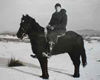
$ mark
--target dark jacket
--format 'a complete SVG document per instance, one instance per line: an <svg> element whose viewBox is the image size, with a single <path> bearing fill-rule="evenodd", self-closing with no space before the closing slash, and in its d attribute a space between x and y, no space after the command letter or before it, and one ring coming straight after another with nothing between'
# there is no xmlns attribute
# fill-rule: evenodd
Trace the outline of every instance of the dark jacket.
<svg viewBox="0 0 100 80"><path fill-rule="evenodd" d="M52 17L49 23L49 25L53 26L54 28L54 30L66 30L67 20L67 16L66 11L67 10L63 9L59 12L57 12L53 13Z"/></svg>

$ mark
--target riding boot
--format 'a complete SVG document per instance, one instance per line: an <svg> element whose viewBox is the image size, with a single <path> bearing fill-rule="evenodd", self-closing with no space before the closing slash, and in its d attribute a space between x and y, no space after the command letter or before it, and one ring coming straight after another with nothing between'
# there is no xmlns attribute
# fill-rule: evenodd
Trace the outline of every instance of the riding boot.
<svg viewBox="0 0 100 80"><path fill-rule="evenodd" d="M45 49L47 50L47 52L43 52L42 55L45 57L50 58L52 56L52 52L53 48L55 45L56 44L52 41L49 41L49 45L48 43L49 47ZM49 49L48 50L48 48L49 48Z"/></svg>
<svg viewBox="0 0 100 80"><path fill-rule="evenodd" d="M52 56L53 48L55 45L56 44L52 41L49 42L50 46L49 49L50 47L50 53L48 53L48 56L51 57Z"/></svg>
<svg viewBox="0 0 100 80"><path fill-rule="evenodd" d="M51 34L53 35L49 35L47 38L46 51L46 53L43 53L44 58L45 57L49 57L48 58L52 56L53 48L57 42L58 40L57 35L55 34Z"/></svg>
<svg viewBox="0 0 100 80"><path fill-rule="evenodd" d="M42 53L43 56L49 58L50 50L50 48L49 39L47 39L46 47L45 48L45 52Z"/></svg>

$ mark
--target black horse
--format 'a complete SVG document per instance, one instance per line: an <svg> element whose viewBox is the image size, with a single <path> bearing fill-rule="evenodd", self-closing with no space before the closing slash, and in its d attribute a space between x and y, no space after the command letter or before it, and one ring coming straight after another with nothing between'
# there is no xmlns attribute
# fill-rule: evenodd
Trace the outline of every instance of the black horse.
<svg viewBox="0 0 100 80"><path fill-rule="evenodd" d="M40 76L44 79L48 79L49 78L48 69L48 61L46 56L45 58L42 54L43 52L47 52L46 46L47 48L47 43L45 35L45 29L38 24L35 20L35 19L31 17L28 15L24 16L23 14L23 18L22 16L20 26L18 33L17 31L17 37L21 39L23 39L23 37L27 34L29 37L31 44L33 53L35 53L35 55L36 55L41 67L42 71L42 76ZM81 36L78 34L72 31L67 31L65 35L59 38L58 41L53 48L52 52L52 56L53 55L61 54L67 52L69 55L73 63L75 68L73 77L79 77L80 75L79 70L80 62L80 58L81 56L82 60L83 67L85 67L87 63L86 55L84 47L84 42L82 36Z"/></svg>

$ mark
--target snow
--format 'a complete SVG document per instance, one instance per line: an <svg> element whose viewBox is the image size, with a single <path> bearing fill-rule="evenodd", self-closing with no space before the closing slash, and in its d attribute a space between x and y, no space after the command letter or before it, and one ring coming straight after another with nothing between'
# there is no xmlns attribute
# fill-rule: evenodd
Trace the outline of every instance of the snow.
<svg viewBox="0 0 100 80"><path fill-rule="evenodd" d="M37 59L34 59L30 57L30 54L34 54L32 52L30 43L18 42L5 42L1 41L0 44L0 80L44 80L38 77L39 76L41 75L41 71L39 63ZM63 54L51 57L48 61L49 61L49 65L48 63L49 69L49 76L50 76L49 80L100 80L100 61L99 63L100 57L100 42L94 40L90 43L89 44L86 40L85 43L85 49L86 49L88 65L84 68L83 68L81 64L80 69L80 74L81 74L80 78L76 78L76 79L70 76L73 74L74 68L71 60L70 59L69 55L67 54ZM19 60L25 63L27 65L22 67L18 67L8 68L7 65L8 63L11 58L14 58Z"/></svg>
<svg viewBox="0 0 100 80"><path fill-rule="evenodd" d="M5 38L14 39L18 39L17 36L5 35L0 35L0 38Z"/></svg>

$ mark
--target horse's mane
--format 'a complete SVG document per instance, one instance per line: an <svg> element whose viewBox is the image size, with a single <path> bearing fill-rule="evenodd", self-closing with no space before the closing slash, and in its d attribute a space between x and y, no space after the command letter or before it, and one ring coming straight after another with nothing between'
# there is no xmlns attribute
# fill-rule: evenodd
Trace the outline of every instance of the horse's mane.
<svg viewBox="0 0 100 80"><path fill-rule="evenodd" d="M36 20L28 15L27 15L32 24L33 28L35 31L44 33L44 28L42 26L41 27L37 21L36 23Z"/></svg>

